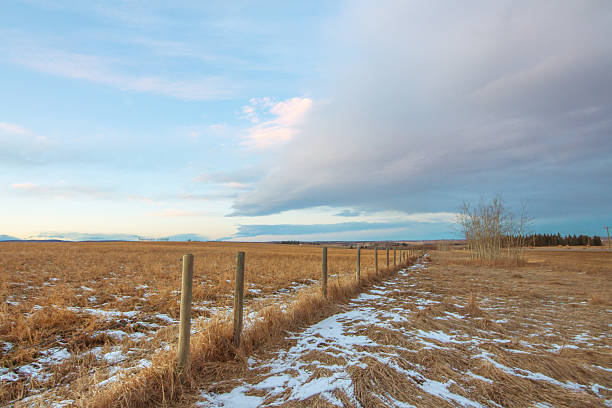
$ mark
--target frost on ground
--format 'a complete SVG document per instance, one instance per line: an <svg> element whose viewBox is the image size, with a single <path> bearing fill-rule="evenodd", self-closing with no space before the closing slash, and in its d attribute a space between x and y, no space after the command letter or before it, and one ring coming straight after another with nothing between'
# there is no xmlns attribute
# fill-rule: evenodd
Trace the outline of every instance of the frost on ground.
<svg viewBox="0 0 612 408"><path fill-rule="evenodd" d="M564 338L549 324L538 324L538 315L546 310L534 310L533 319L519 322L508 314L502 298L484 300L476 310L469 310L467 297L448 298L433 292L428 284L431 279L426 265L421 263L401 272L398 276L358 296L338 313L289 337L287 347L278 351L266 351L248 359L248 372L241 378L214 383L201 391L199 407L316 406L382 407L443 406L477 407L565 405L569 406L612 405L612 386L608 367L586 364L570 355L575 372L561 370L565 363L557 360L569 353L579 353L582 346L588 342L595 353L610 354L610 334L595 336L585 333ZM532 341L517 340L519 333L525 332L528 327ZM544 309L555 308L555 304L545 304ZM546 342L547 338L563 343Z"/></svg>

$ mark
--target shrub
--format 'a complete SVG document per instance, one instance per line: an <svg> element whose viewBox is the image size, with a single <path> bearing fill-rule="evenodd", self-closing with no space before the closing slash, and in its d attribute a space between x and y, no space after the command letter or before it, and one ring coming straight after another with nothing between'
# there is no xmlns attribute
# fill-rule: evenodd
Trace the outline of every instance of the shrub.
<svg viewBox="0 0 612 408"><path fill-rule="evenodd" d="M517 217L505 206L501 197L497 196L489 203L482 201L475 207L465 201L459 213L457 221L461 228L471 254L472 258L481 262L490 263L507 262L511 264L520 264L524 262L524 247L526 243L528 221L525 204L523 204L521 214Z"/></svg>

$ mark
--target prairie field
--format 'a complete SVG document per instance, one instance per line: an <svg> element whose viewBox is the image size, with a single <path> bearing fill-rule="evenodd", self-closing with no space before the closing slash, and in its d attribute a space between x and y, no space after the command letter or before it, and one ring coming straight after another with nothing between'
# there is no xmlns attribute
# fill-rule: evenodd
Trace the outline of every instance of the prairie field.
<svg viewBox="0 0 612 408"><path fill-rule="evenodd" d="M119 400L114 406L267 406L506 406L604 406L612 404L612 253L601 250L528 249L524 266L482 266L471 260L465 250L436 250L383 280L373 280L335 302L304 301L303 294L318 294L321 271L321 246L217 243L4 243L0 244L0 406L90 406L89 400L115 387L113 399L123 391L120 385L130 379L149 395ZM243 352L197 365L200 371L177 396L157 395L159 388L149 387L163 365L155 355L171 356L177 341L182 254L194 253L193 332L204 336L191 347L212 342L205 332L230 315L233 293L236 252L245 251L245 327L252 329ZM346 283L354 281L356 250L330 246L328 254L329 283ZM290 311L293 304L314 310L293 319L302 324L273 328ZM361 250L361 274L371 277L374 267L374 250ZM379 251L379 267L386 269L385 251ZM269 326L257 327L262 313ZM103 397L91 406L107 406Z"/></svg>
<svg viewBox="0 0 612 408"><path fill-rule="evenodd" d="M193 323L195 331L214 317L224 316L231 311L237 251L245 251L245 313L247 325L251 313L270 304L289 301L299 289L317 284L321 274L321 248L317 246L215 243L161 243L149 242L127 243L7 243L0 243L0 404L22 399L28 395L70 387L72 392L107 384L122 367L134 370L151 365L151 352L171 348L176 341L179 312L182 258L185 253L194 254ZM330 247L328 253L328 271L330 281L353 277L355 269L355 250ZM373 250L361 250L362 271L373 270ZM383 252L379 252L381 267L385 261Z"/></svg>
<svg viewBox="0 0 612 408"><path fill-rule="evenodd" d="M465 251L433 251L430 262L418 263L371 287L338 308L326 318L258 351L245 363L227 367L225 375L211 377L190 400L179 403L203 407L229 406L346 407L582 407L612 406L612 253L601 251L552 251L539 249L527 252L527 264L511 268L473 264Z"/></svg>

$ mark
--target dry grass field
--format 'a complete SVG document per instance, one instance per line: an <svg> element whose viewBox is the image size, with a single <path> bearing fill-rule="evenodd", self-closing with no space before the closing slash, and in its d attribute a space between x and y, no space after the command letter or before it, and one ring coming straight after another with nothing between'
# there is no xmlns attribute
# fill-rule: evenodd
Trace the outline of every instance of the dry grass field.
<svg viewBox="0 0 612 408"><path fill-rule="evenodd" d="M475 265L465 251L434 251L426 269L410 269L354 301L326 304L298 294L316 292L321 269L321 248L317 246L211 243L1 243L0 248L0 406L49 406L87 405L89 400L116 386L128 378L140 379L136 372L148 373L138 392L145 393L164 363L156 361L153 354L171 356L177 333L181 261L183 253L194 253L194 331L200 333L193 347L221 348L201 328L226 330L215 322L227 315L231 306L236 252L246 251L246 326L245 357L224 356L220 363L197 363L206 374L192 380L186 393L167 399L178 406L190 404L212 406L237 387L264 404L295 406L334 406L338 400L345 406L384 406L405 403L421 406L462 406L467 401L484 406L533 406L535 402L557 406L599 406L612 399L612 341L610 326L612 311L612 252L529 250L524 267L498 267ZM347 387L332 389L333 398L324 398L325 392L298 398L291 392L277 395L257 385L269 377L279 352L287 354L301 344L300 330L324 318L335 320L347 333L369 339L377 345L352 345L359 353L345 351L331 340L314 353L306 348L291 361L281 361L287 368L307 362L309 377L293 383L296 391L313 379L328 379L341 366ZM354 279L355 251L343 248L329 248L330 282L349 282ZM304 313L291 312L293 321L307 326L276 325L297 298ZM373 271L373 250L361 250L362 274ZM430 393L443 383L452 395ZM265 324L255 325L259 311L264 311ZM378 265L385 266L384 251L380 251ZM282 335L287 327L295 331L290 337ZM349 308L358 311L339 319ZM103 397L94 406L105 406ZM131 405L132 398L118 405Z"/></svg>
<svg viewBox="0 0 612 408"><path fill-rule="evenodd" d="M527 265L510 268L473 265L464 251L433 252L430 263L409 268L394 278L380 283L343 305L328 317L260 350L245 364L236 364L201 386L201 391L179 405L206 407L241 405L246 406L330 407L413 407L591 407L612 405L612 252L561 252L537 250L527 252Z"/></svg>
<svg viewBox="0 0 612 408"><path fill-rule="evenodd" d="M181 257L189 252L195 255L193 302L194 330L204 325L212 318L229 313L232 302L236 252L246 251L245 286L245 313L247 325L251 313L273 303L287 303L300 288L317 284L321 273L321 247L315 246L214 243L0 243L0 378L1 384L0 405L51 389L61 393L69 387L72 394L107 384L121 368L136 369L150 365L152 352L170 348L176 341L180 294ZM355 267L355 251L343 248L329 248L328 260L330 280L353 276ZM362 270L373 269L373 251L362 250ZM384 262L384 253L380 253L380 264Z"/></svg>

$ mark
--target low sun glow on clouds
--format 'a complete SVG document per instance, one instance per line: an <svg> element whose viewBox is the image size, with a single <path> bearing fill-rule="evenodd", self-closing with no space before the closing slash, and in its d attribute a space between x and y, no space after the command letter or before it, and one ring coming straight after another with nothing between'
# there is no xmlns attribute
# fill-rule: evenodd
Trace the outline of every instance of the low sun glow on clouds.
<svg viewBox="0 0 612 408"><path fill-rule="evenodd" d="M455 215L464 200L471 202L501 194L512 209L526 202L536 232L601 235L612 211L612 121L612 47L612 7L600 0L573 2L513 0L479 0L459 6L446 2L392 0L383 4L358 0L347 2L282 2L269 5L187 1L180 4L117 2L106 8L90 2L9 2L1 12L0 79L4 97L0 101L0 235L73 239L80 237L164 237L244 240L303 239L411 239L456 238Z"/></svg>
<svg viewBox="0 0 612 408"><path fill-rule="evenodd" d="M275 103L269 98L254 98L249 101L249 105L243 107L243 112L246 118L250 120L254 125L248 129L246 138L244 142L246 146L254 147L258 149L265 149L280 145L292 139L299 131L299 125L302 124L312 107L312 100L308 98L295 97L279 102Z"/></svg>

